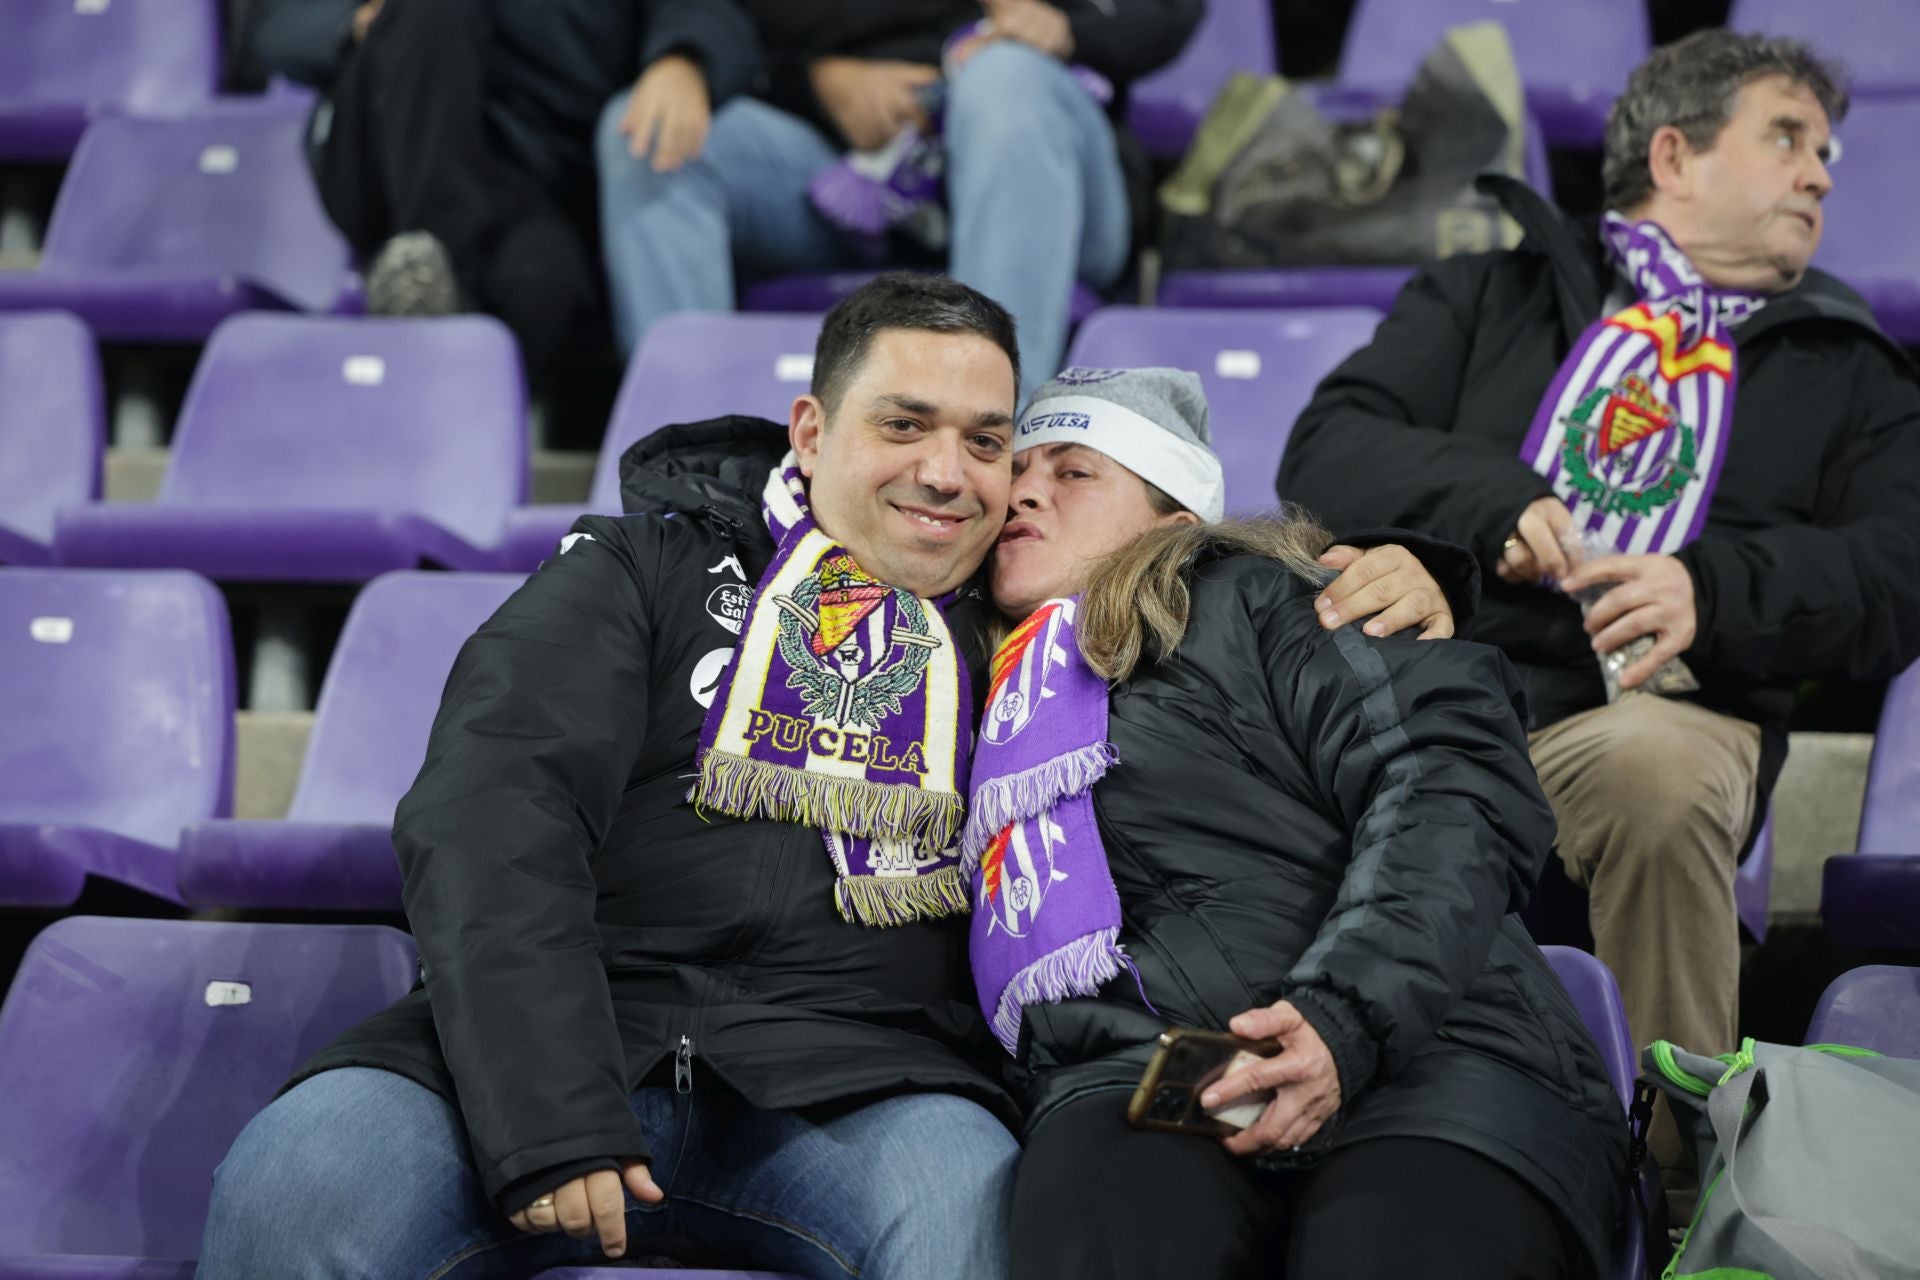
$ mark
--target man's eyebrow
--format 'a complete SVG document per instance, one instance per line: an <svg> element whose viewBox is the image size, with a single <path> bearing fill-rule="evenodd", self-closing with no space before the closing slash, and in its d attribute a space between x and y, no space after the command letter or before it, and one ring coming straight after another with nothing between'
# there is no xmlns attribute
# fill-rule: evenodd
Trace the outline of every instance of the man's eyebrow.
<svg viewBox="0 0 1920 1280"><path fill-rule="evenodd" d="M978 427L1000 427L1011 426L1014 420L1011 415L1002 411L990 410L975 414L974 425Z"/></svg>

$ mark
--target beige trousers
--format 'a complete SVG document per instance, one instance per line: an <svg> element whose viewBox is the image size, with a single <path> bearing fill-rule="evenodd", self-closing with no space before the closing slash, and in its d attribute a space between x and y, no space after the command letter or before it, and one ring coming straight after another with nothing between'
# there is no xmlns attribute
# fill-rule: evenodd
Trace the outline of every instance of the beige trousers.
<svg viewBox="0 0 1920 1280"><path fill-rule="evenodd" d="M1716 1054L1737 1048L1739 929L1733 875L1752 820L1760 744L1758 725L1650 694L1633 694L1609 706L1580 713L1529 736L1532 757L1558 823L1557 849L1570 879L1587 890L1595 952L1617 977L1636 1050L1664 1038L1697 1053ZM1680 1152L1677 1133L1662 1106L1652 1133L1652 1150L1665 1168L1675 1168Z"/></svg>

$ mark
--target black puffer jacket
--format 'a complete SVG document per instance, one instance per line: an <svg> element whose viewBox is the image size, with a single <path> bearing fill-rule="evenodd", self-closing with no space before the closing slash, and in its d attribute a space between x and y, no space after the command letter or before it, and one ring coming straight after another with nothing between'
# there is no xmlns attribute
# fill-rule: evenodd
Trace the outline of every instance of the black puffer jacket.
<svg viewBox="0 0 1920 1280"><path fill-rule="evenodd" d="M1847 286L1816 270L1734 329L1739 379L1727 458L1700 537L1677 553L1694 581L1699 633L1684 658L1701 680L1701 705L1761 725L1760 811L1785 759L1787 721L1798 682L1819 678L1890 678L1920 653L1920 375ZM1591 225L1576 229L1534 193L1509 179L1481 179L1527 232L1517 250L1447 259L1423 270L1408 284L1374 338L1323 381L1291 436L1278 478L1278 492L1334 524L1385 523L1419 529L1469 548L1487 572L1486 598L1468 637L1501 647L1522 673L1536 729L1604 703L1604 687L1577 606L1563 595L1499 582L1490 573L1521 511L1550 487L1517 456L1539 401L1581 331L1600 316L1610 276Z"/></svg>
<svg viewBox="0 0 1920 1280"><path fill-rule="evenodd" d="M1145 666L1112 694L1110 735L1121 761L1093 791L1100 830L1123 906L1123 937L1158 1017L1148 1011L1124 973L1097 998L1028 1006L1024 1056L1037 1126L1053 1106L1088 1090L1131 1090L1166 1024L1219 1028L1240 1011L1289 998L1328 1044L1342 1079L1343 1107L1293 1161L1314 1162L1335 1146L1384 1135L1442 1138L1489 1156L1544 1193L1598 1267L1615 1210L1627 1152L1622 1111L1576 1010L1516 917L1554 841L1554 822L1528 757L1518 681L1498 651L1468 642L1371 639L1352 626L1328 634L1312 612L1313 588L1273 561L1241 556L1204 563L1194 574L1189 632L1168 660Z"/></svg>
<svg viewBox="0 0 1920 1280"><path fill-rule="evenodd" d="M577 1173L648 1154L627 1096L644 1081L673 1082L676 1054L690 1067L693 1090L716 1077L761 1107L784 1107L915 1090L961 1093L1014 1120L1012 1103L975 1063L999 1069L966 973L966 918L884 929L845 924L832 906L834 875L817 829L698 815L685 798L705 705L737 638L728 608L756 583L774 551L757 506L766 475L787 447L783 431L763 420L738 418L661 431L633 449L624 468L628 509L657 513L582 520L571 548L547 562L460 651L419 776L398 810L394 835L405 875L407 911L424 959L425 986L346 1035L304 1067L300 1077L347 1064L392 1069L458 1102L488 1194L509 1210Z"/></svg>

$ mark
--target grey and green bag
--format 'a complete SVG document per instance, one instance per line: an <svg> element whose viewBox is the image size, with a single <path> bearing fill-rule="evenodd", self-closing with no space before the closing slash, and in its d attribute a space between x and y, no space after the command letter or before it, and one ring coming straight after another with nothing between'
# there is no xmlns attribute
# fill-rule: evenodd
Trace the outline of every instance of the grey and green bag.
<svg viewBox="0 0 1920 1280"><path fill-rule="evenodd" d="M1789 1046L1757 1043L1749 1037L1738 1052L1708 1059L1657 1040L1643 1054L1644 1077L1664 1092L1697 1160L1703 1188L1699 1206L1662 1280L1920 1280L1920 1060L1895 1059L1844 1045Z"/></svg>

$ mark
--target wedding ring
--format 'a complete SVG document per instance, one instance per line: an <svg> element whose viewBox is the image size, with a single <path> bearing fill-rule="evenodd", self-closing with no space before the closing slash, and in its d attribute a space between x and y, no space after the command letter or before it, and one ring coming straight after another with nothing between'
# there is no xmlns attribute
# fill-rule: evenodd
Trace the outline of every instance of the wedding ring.
<svg viewBox="0 0 1920 1280"><path fill-rule="evenodd" d="M529 1207L534 1209L543 1208L552 1208L554 1204L554 1197L551 1193L540 1197L533 1201Z"/></svg>
<svg viewBox="0 0 1920 1280"><path fill-rule="evenodd" d="M1516 533L1508 536L1503 543L1503 553L1510 551L1520 544L1520 536Z"/></svg>

